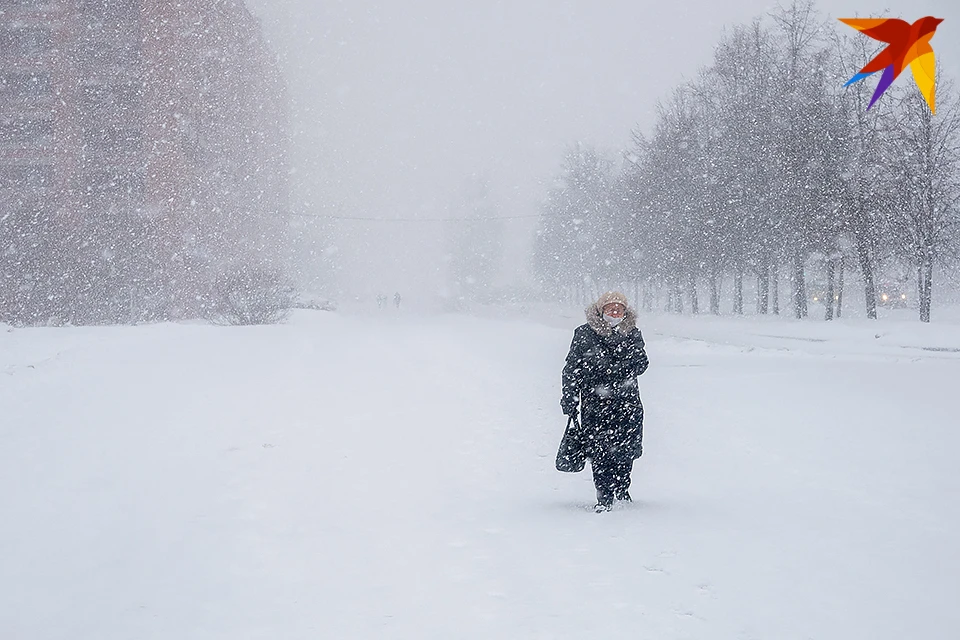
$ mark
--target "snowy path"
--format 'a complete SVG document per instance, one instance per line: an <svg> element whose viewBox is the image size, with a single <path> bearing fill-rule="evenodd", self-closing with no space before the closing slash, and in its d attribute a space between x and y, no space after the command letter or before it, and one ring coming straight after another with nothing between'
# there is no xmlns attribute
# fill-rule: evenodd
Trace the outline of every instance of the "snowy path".
<svg viewBox="0 0 960 640"><path fill-rule="evenodd" d="M960 359L801 355L787 350L753 352L649 335L650 371L640 380L647 409L645 453L634 474L635 504L595 515L589 474L561 475L551 467L564 420L558 411L559 371L572 331L536 325L461 318L371 320L307 313L288 326L239 329L190 326L0 331L0 511L5 517L0 533L0 637L13 640L416 638L567 638L600 637L750 639L955 638L960 630L960 556L956 544L960 516L956 395Z"/></svg>

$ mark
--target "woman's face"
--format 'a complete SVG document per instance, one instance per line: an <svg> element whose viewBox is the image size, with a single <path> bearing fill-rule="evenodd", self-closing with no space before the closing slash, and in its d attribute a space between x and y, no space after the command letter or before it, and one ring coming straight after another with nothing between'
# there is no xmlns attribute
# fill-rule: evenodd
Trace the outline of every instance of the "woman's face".
<svg viewBox="0 0 960 640"><path fill-rule="evenodd" d="M611 317L616 318L621 318L625 315L626 307L619 303L609 303L602 308L602 313Z"/></svg>

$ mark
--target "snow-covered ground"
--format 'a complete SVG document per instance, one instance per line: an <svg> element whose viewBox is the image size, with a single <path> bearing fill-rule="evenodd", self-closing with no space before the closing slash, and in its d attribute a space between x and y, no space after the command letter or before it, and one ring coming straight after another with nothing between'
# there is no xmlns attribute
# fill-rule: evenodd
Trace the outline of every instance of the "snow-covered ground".
<svg viewBox="0 0 960 640"><path fill-rule="evenodd" d="M590 474L562 475L552 466L564 422L558 407L560 369L577 317L496 319L301 312L285 326L251 328L169 325L120 328L0 329L0 638L7 640L270 640L336 638L525 638L884 639L960 637L960 497L958 392L960 379L960 325L890 321L825 323L650 316L642 319L652 366L640 384L646 405L645 452L634 473L634 504L596 515Z"/></svg>

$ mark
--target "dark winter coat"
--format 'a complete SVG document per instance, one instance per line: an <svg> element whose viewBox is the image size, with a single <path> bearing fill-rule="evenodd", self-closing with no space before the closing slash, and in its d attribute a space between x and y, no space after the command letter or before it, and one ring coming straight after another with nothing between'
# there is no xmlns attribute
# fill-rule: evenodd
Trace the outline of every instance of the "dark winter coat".
<svg viewBox="0 0 960 640"><path fill-rule="evenodd" d="M562 393L561 406L565 415L572 415L580 402L581 437L588 458L613 461L637 459L642 453L643 413L637 378L649 367L641 332L636 326L636 313L630 308L615 329L606 323L599 308L594 304L586 309L587 323L576 329L562 374Z"/></svg>

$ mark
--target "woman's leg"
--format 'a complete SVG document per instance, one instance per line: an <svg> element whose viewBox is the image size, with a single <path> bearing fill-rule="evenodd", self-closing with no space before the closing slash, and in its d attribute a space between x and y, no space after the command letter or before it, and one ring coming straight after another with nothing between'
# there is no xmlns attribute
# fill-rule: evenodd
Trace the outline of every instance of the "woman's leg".
<svg viewBox="0 0 960 640"><path fill-rule="evenodd" d="M617 484L617 465L611 463L611 461L603 458L595 458L591 460L591 465L594 482L597 493L598 506L611 507L614 501Z"/></svg>
<svg viewBox="0 0 960 640"><path fill-rule="evenodd" d="M633 459L627 459L619 462L616 466L614 472L614 499L630 501L631 498L628 492L631 482L631 476L633 464Z"/></svg>

